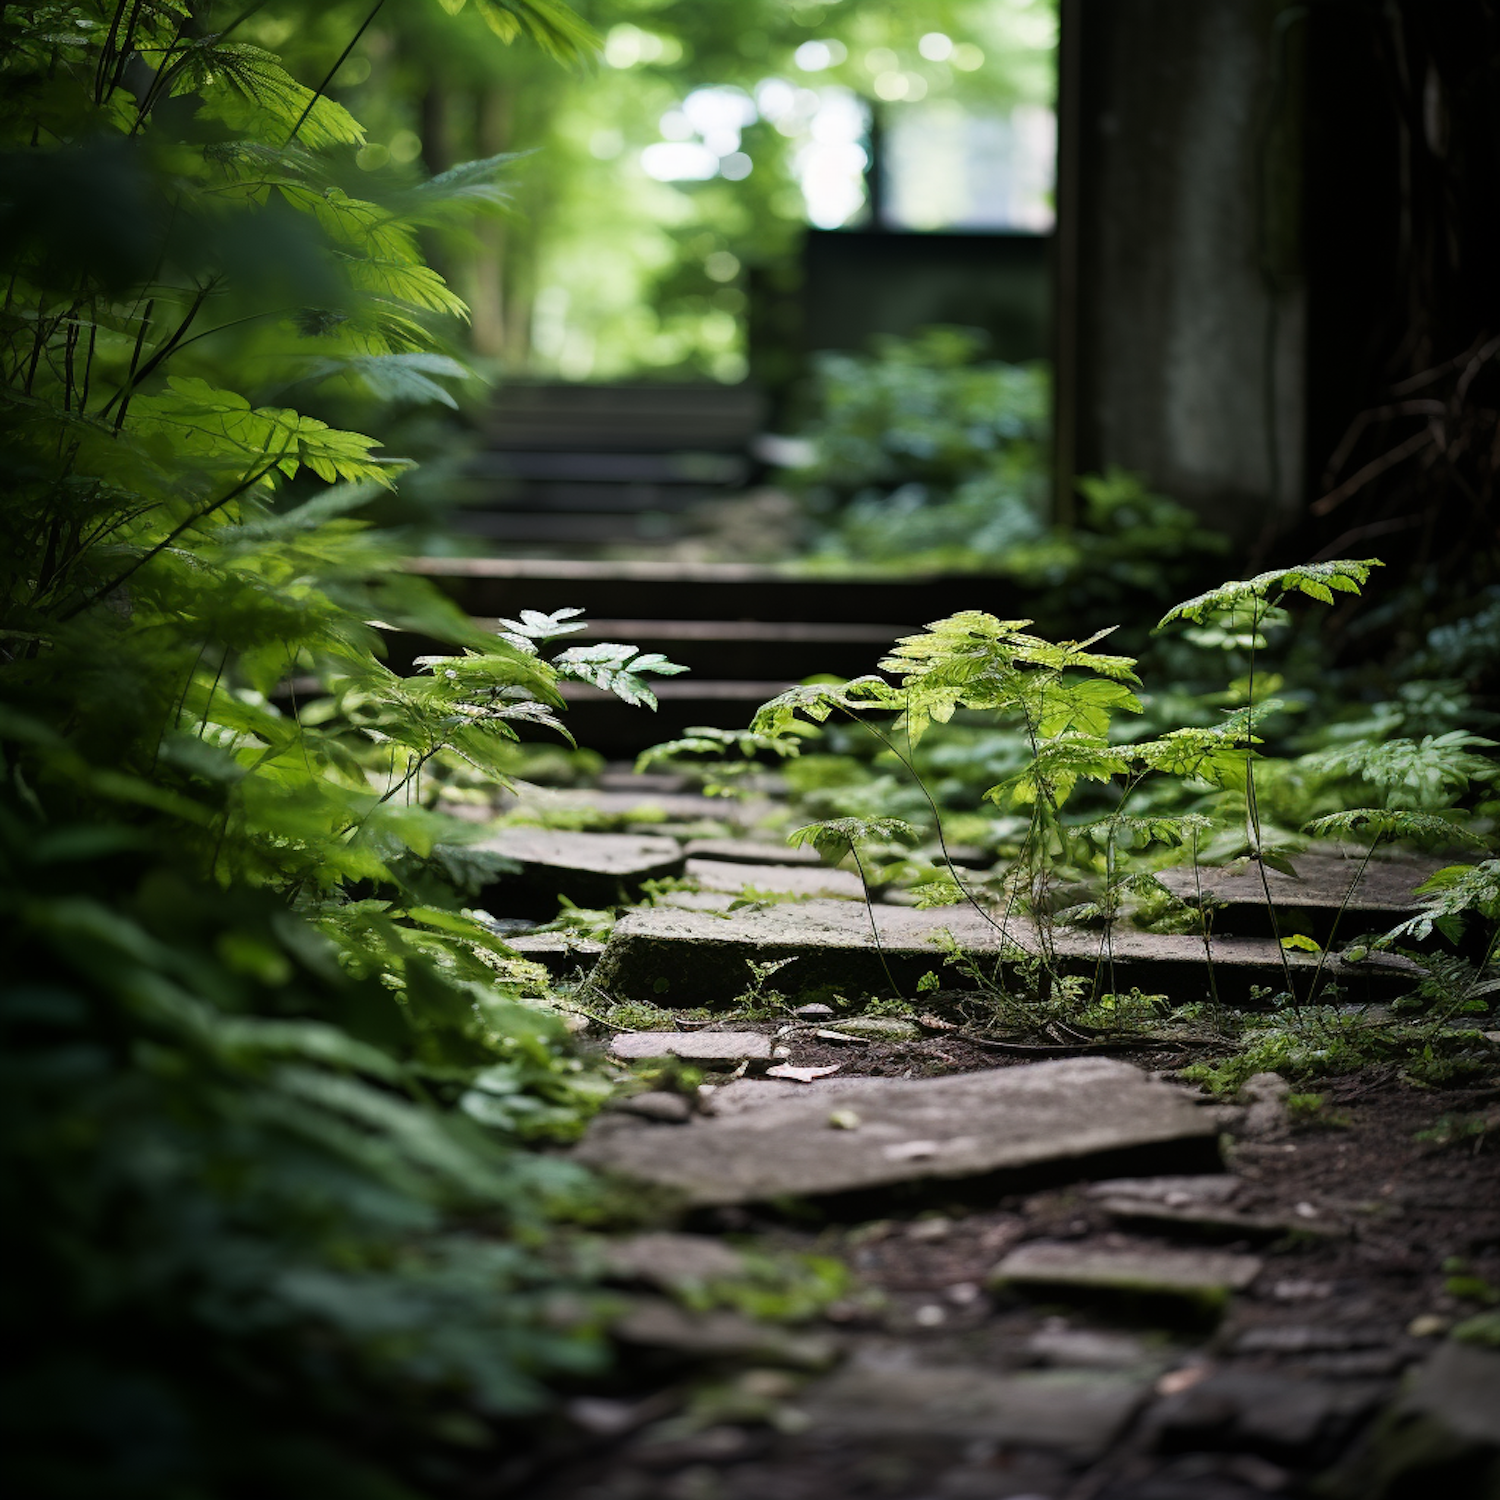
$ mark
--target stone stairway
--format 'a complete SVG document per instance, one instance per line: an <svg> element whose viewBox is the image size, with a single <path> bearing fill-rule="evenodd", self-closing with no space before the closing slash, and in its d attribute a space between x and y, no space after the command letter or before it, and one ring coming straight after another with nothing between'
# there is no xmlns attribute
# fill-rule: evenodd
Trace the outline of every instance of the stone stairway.
<svg viewBox="0 0 1500 1500"><path fill-rule="evenodd" d="M822 896L766 906L766 897L840 875L764 832L768 801L732 804L615 771L604 788L548 794L511 812L595 809L623 831L585 834L503 825L485 842L520 865L484 898L497 915L571 895L593 903L638 898L647 879L698 877L623 916L606 945L545 933L511 940L579 985L560 1000L584 1046L608 1052L618 1089L573 1156L616 1181L636 1227L600 1236L591 1253L618 1299L610 1326L617 1366L534 1430L495 1493L543 1500L1253 1500L1269 1495L1490 1500L1500 1468L1500 1353L1442 1337L1476 1308L1453 1296L1455 1264L1479 1290L1500 1282L1500 1189L1494 1162L1468 1149L1434 1157L1416 1131L1469 1097L1357 1076L1320 1084L1338 1128L1301 1125L1276 1074L1251 1078L1237 1103L1219 1103L1163 1077L1163 1055L1109 1055L1108 1037L1074 1033L1072 1046L997 1047L928 1011L955 1003L946 989L899 1015L865 1004L886 985L863 901ZM1356 886L1357 863L1314 856L1293 900L1326 916L1330 902L1387 922L1410 910L1425 863L1393 858ZM921 939L921 923L959 928L967 945L995 944L971 910L875 907L887 961L902 984L942 957ZM1115 945L1131 981L1187 1001L1204 993L1201 943L1118 932ZM1222 976L1279 984L1280 957L1232 872L1203 872L1224 899L1243 902L1246 932L1214 941ZM800 1309L781 1292L816 1262L839 1286ZM1369 988L1411 981L1400 962L1357 976ZM735 910L736 881L749 878L761 903Z"/></svg>
<svg viewBox="0 0 1500 1500"><path fill-rule="evenodd" d="M588 1255L616 1299L608 1325L617 1364L523 1434L489 1492L543 1500L1240 1500L1319 1494L1334 1500L1492 1500L1500 1473L1500 1360L1472 1316L1500 1282L1500 1187L1492 1152L1432 1151L1417 1133L1455 1111L1493 1103L1496 1089L1402 1089L1392 1070L1318 1082L1328 1119L1310 1121L1286 1079L1260 1073L1225 1103L1171 1081L1193 1050L1119 1045L1107 1031L1041 1025L1022 1045L997 1039L994 1008L928 939L942 925L977 959L1000 956L995 928L971 908L866 907L854 880L773 834L774 798L728 801L617 768L593 788L524 792L482 844L516 863L481 899L516 949L555 970L561 1016L614 1073L617 1090L572 1157L615 1182L630 1225L596 1236ZM1269 882L1274 903L1328 928L1334 912L1384 927L1408 912L1431 862L1395 856L1367 867L1327 850ZM1236 930L1211 944L1224 1002L1283 979L1261 883L1231 869L1199 871ZM1165 993L1177 1004L1208 998L1202 940L1118 929L1113 983ZM606 943L522 929L565 897L591 907L631 902ZM1349 998L1392 996L1415 978L1404 959L1334 966ZM1100 968L1100 934L1059 927L1051 940L1063 967ZM539 826L550 816L619 830L576 833ZM945 974L940 990L914 988L929 968ZM826 1290L797 1300L815 1265ZM1304 985L1316 960L1293 956Z"/></svg>
<svg viewBox="0 0 1500 1500"><path fill-rule="evenodd" d="M937 974L945 987L963 985L949 949L996 973L1027 955L1048 955L1056 971L1080 975L1102 990L1169 994L1176 1004L1210 1000L1244 1007L1292 982L1304 999L1315 981L1337 984L1349 1003L1384 1002L1409 991L1421 974L1410 959L1375 951L1358 960L1283 948L1274 933L1317 931L1324 942L1384 930L1417 908L1414 890L1436 867L1432 858L1395 855L1364 865L1336 852L1312 850L1295 861L1302 879L1278 875L1269 881L1275 921L1259 880L1240 868L1165 871L1163 881L1191 900L1200 886L1222 903L1211 937L1142 931L1120 922L1112 930L1062 925L1043 930L1031 919L966 903L924 910L879 901L867 907L859 880L848 871L829 868L763 830L776 805L764 796L742 801L691 794L667 776L634 776L622 770L608 775L609 787L532 792L508 813L523 822L494 827L481 846L516 862L517 874L500 880L483 899L493 912L545 920L562 897L584 907L627 906L642 899L647 882L686 879L693 888L623 911L606 947L557 934L517 938L518 949L560 971L597 964L595 984L620 999L693 1007L730 1008L744 992L757 965L777 964L776 989L803 1001L823 1000L825 991L914 994L926 974ZM579 833L539 825L578 820L581 813L624 830ZM1225 910L1237 915L1226 933L1218 924Z"/></svg>
<svg viewBox="0 0 1500 1500"><path fill-rule="evenodd" d="M603 547L659 543L675 538L683 514L697 504L743 491L757 468L750 449L764 421L765 399L754 387L696 383L583 384L538 382L503 386L480 432L481 449L465 468L469 504L454 517L459 529L503 547L509 555L550 552L583 557Z"/></svg>
<svg viewBox="0 0 1500 1500"><path fill-rule="evenodd" d="M698 723L724 728L743 727L758 704L811 674L830 673L847 677L869 672L895 638L962 608L979 608L1007 617L1023 611L1025 602L1009 580L988 577L818 578L753 565L512 558L412 559L408 568L431 578L473 616L487 623L529 609L583 608L590 626L570 642L621 641L663 654L691 669L682 676L652 681L661 706L655 715L628 708L595 688L566 684L570 726L580 743L614 756L631 755ZM410 636L392 640L392 665L400 669L435 645Z"/></svg>

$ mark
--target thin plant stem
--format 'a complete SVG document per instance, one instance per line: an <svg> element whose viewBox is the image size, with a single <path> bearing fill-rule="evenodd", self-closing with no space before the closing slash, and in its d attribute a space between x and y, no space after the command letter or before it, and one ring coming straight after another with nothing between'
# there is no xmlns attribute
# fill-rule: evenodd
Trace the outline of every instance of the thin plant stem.
<svg viewBox="0 0 1500 1500"><path fill-rule="evenodd" d="M1322 975L1329 955L1329 951L1354 893L1362 881L1375 850L1384 834L1377 833L1365 851L1354 877L1345 891L1330 931L1327 944L1320 951L1309 997L1310 1003L1316 1000Z"/></svg>
<svg viewBox="0 0 1500 1500"><path fill-rule="evenodd" d="M1216 1021L1222 1031L1225 1013L1218 993L1209 928L1209 916L1203 905L1203 897L1198 850L1198 832L1195 826L1192 835L1192 864L1195 892L1199 916L1200 931L1203 942L1209 982L1211 1001L1215 1011Z"/></svg>
<svg viewBox="0 0 1500 1500"><path fill-rule="evenodd" d="M290 131L286 144L290 145L296 141L302 127L342 66L382 8L385 0L376 0L375 4L317 87Z"/></svg>
<svg viewBox="0 0 1500 1500"><path fill-rule="evenodd" d="M1248 733L1250 742L1246 762L1246 812L1253 838L1255 859L1259 870L1269 916L1287 991L1295 1009L1297 1000L1289 956L1282 945L1280 931L1264 858L1263 836L1254 779L1255 697L1256 656L1261 619L1259 612L1259 595L1252 609L1247 697L1249 710ZM1284 592L1269 608L1274 608L1283 596Z"/></svg>
<svg viewBox="0 0 1500 1500"><path fill-rule="evenodd" d="M874 904L864 866L855 842L851 839L849 844L859 875L864 894L867 913L877 954L883 971L890 986L899 998L905 999L902 989L895 980L887 961L878 925L873 908Z"/></svg>

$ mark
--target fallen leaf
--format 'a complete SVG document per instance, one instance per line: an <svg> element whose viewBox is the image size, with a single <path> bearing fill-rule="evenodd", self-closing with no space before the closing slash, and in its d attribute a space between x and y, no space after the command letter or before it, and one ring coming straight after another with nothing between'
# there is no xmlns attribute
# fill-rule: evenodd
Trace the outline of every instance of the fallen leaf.
<svg viewBox="0 0 1500 1500"><path fill-rule="evenodd" d="M840 1071L841 1065L835 1065L819 1067L798 1067L788 1064L780 1064L767 1070L766 1077L779 1078L802 1083L809 1083L817 1079Z"/></svg>

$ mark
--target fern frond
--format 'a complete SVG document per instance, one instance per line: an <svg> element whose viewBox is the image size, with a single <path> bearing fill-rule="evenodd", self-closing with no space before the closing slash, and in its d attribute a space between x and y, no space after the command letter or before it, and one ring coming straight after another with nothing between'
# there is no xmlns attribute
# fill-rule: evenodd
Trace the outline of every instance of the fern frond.
<svg viewBox="0 0 1500 1500"><path fill-rule="evenodd" d="M1156 626L1158 631L1176 620L1187 619L1203 625L1210 616L1239 609L1249 601L1265 599L1274 592L1279 597L1294 591L1327 604L1334 603L1334 591L1359 594L1372 569L1384 565L1378 558L1359 561L1343 560L1299 565L1293 568L1271 570L1248 580L1232 580L1174 606Z"/></svg>
<svg viewBox="0 0 1500 1500"><path fill-rule="evenodd" d="M1130 815L1117 813L1078 828L1096 847L1104 848L1110 844L1127 849L1143 848L1152 843L1160 843L1173 848L1179 847L1196 834L1205 833L1214 826L1213 820L1201 814L1163 815Z"/></svg>
<svg viewBox="0 0 1500 1500"><path fill-rule="evenodd" d="M836 707L854 715L864 711L897 709L903 705L895 689L879 677L871 674L841 683L802 684L774 697L756 711L750 726L753 733L775 737L796 732L797 714L802 713L815 723L824 723Z"/></svg>
<svg viewBox="0 0 1500 1500"><path fill-rule="evenodd" d="M1489 922L1500 921L1500 860L1490 859L1474 865L1456 864L1437 871L1417 889L1417 894L1427 898L1419 912L1391 929L1380 941L1384 947L1402 938L1426 940L1435 928L1452 941L1459 941L1471 916L1477 915Z"/></svg>
<svg viewBox="0 0 1500 1500"><path fill-rule="evenodd" d="M1482 845L1484 840L1460 823L1437 814L1396 809L1359 808L1345 810L1316 819L1304 825L1303 831L1314 837L1355 836L1377 839L1403 839L1418 843L1444 845L1460 839Z"/></svg>
<svg viewBox="0 0 1500 1500"><path fill-rule="evenodd" d="M794 846L810 845L823 857L836 860L865 843L887 843L916 840L917 831L910 823L898 818L844 816L802 826L787 835L787 843Z"/></svg>
<svg viewBox="0 0 1500 1500"><path fill-rule="evenodd" d="M575 647L560 653L551 663L560 676L574 678L611 693L628 704L656 709L658 700L639 674L648 672L660 676L676 675L689 670L655 653L640 653L635 646L610 643L601 643L587 647Z"/></svg>
<svg viewBox="0 0 1500 1500"><path fill-rule="evenodd" d="M1059 808L1067 799L1080 778L1106 783L1129 770L1128 752L1110 745L1101 738L1076 732L1071 732L1039 742L1034 759L1017 775L989 788L984 794L986 800L997 803L1007 799L1014 804L1025 805L1043 798Z"/></svg>
<svg viewBox="0 0 1500 1500"><path fill-rule="evenodd" d="M1420 741L1399 739L1342 746L1305 757L1305 763L1322 772L1357 774L1389 795L1400 793L1429 806L1466 787L1473 781L1491 781L1500 775L1500 763L1473 752L1474 748L1494 749L1497 742L1459 730L1436 736L1426 736Z"/></svg>
<svg viewBox="0 0 1500 1500"><path fill-rule="evenodd" d="M170 91L174 95L199 92L207 94L200 113L243 129L247 134L278 144L285 142L301 120L299 137L310 150L339 145L363 145L364 131L344 107L297 82L273 54L252 44L222 41L215 35L192 41L174 65L177 71ZM212 86L223 81L235 91L233 95ZM232 107L235 96L249 109Z"/></svg>
<svg viewBox="0 0 1500 1500"><path fill-rule="evenodd" d="M458 401L434 376L462 379L472 378L474 373L457 360L444 354L412 352L380 355L352 355L314 360L306 368L297 384L314 384L338 378L379 401L414 405L436 403L457 410Z"/></svg>
<svg viewBox="0 0 1500 1500"><path fill-rule="evenodd" d="M580 16L558 0L475 0L476 7L492 31L508 44L521 35L529 37L547 54L562 62L581 61L593 55L599 46L599 36ZM465 0L439 0L450 14L456 14Z"/></svg>
<svg viewBox="0 0 1500 1500"><path fill-rule="evenodd" d="M391 201L392 212L405 225L435 227L468 217L479 211L496 212L509 209L510 195L499 179L510 165L532 153L520 152L499 154L459 164L426 180L398 195Z"/></svg>
<svg viewBox="0 0 1500 1500"><path fill-rule="evenodd" d="M522 610L519 621L503 617L497 619L496 624L504 628L497 633L519 649L528 652L535 652L535 644L586 629L586 621L581 618L583 611L576 607L567 607L548 614L532 610Z"/></svg>
<svg viewBox="0 0 1500 1500"><path fill-rule="evenodd" d="M352 285L358 290L376 297L388 298L417 308L463 318L468 316L467 304L453 292L438 273L420 262L377 255L358 255L339 252L337 257Z"/></svg>
<svg viewBox="0 0 1500 1500"><path fill-rule="evenodd" d="M1246 767L1254 753L1247 746L1260 742L1257 738L1225 721L1229 727L1188 728L1169 732L1156 741L1142 742L1128 747L1128 752L1142 768L1183 777L1196 777L1221 787L1238 787L1244 782Z"/></svg>
<svg viewBox="0 0 1500 1500"><path fill-rule="evenodd" d="M240 470L267 462L290 478L304 465L329 482L369 480L388 488L394 488L394 465L371 454L381 444L368 436L329 427L326 423L287 408L253 408L245 397L214 387L197 377L170 377L165 392L133 399L126 429L141 438L166 437L184 458Z"/></svg>
<svg viewBox="0 0 1500 1500"><path fill-rule="evenodd" d="M770 753L782 758L794 758L802 754L801 738L816 736L819 731L813 726L801 721L794 721L789 732L775 735L759 733L749 730L726 730L708 726L689 727L684 737L652 746L638 756L634 766L638 773L658 764L668 763L681 756L714 755L722 756L731 751L737 752L746 762L744 769L750 769L753 758L760 753ZM720 766L720 772L738 768Z"/></svg>

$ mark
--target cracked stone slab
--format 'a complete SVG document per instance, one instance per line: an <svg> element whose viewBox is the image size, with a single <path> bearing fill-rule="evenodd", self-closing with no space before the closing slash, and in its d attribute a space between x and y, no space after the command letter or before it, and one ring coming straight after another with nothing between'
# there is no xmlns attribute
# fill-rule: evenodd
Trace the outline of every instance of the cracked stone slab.
<svg viewBox="0 0 1500 1500"><path fill-rule="evenodd" d="M697 1006L731 1003L752 980L750 964L790 959L774 976L774 986L789 997L824 991L879 993L890 988L886 970L910 994L923 974L945 970L944 933L978 961L1043 950L1043 938L1031 923L1013 916L1001 927L967 905L931 910L818 899L725 915L662 907L632 910L617 923L595 978L600 987L619 998ZM1146 993L1166 993L1178 1004L1211 998L1204 942L1200 937L1116 929L1108 944L1102 932L1058 926L1051 936L1056 963L1062 970L1093 977L1120 992L1136 986ZM1273 938L1214 936L1210 948L1218 994L1227 1003L1245 1003L1253 986L1283 988L1283 959L1305 993L1319 967L1315 954L1283 952ZM1330 957L1323 963L1322 978L1339 983L1348 1000L1362 1002L1401 995L1419 979L1422 971L1400 956L1379 954L1355 965Z"/></svg>
<svg viewBox="0 0 1500 1500"><path fill-rule="evenodd" d="M584 1163L678 1193L692 1206L726 1205L805 1197L825 1198L908 1185L996 1179L1075 1178L1101 1166L1190 1171L1218 1165L1215 1128L1184 1092L1116 1059L1086 1056L929 1079L868 1078L800 1086L779 1096L760 1094L755 1106L700 1118L672 1132L671 1151L663 1151L660 1129L620 1117L598 1119L574 1154ZM834 1128L832 1102L856 1104L857 1127Z"/></svg>
<svg viewBox="0 0 1500 1500"><path fill-rule="evenodd" d="M618 1034L611 1039L608 1050L612 1057L622 1060L637 1060L675 1057L687 1061L728 1062L769 1060L772 1056L772 1040L767 1036L758 1032L699 1031L695 1032L639 1032Z"/></svg>
<svg viewBox="0 0 1500 1500"><path fill-rule="evenodd" d="M748 889L805 898L817 897L864 901L865 890L857 875L832 867L810 868L790 865L737 863L689 857L683 871L687 878L696 880L702 890L740 894Z"/></svg>
<svg viewBox="0 0 1500 1500"><path fill-rule="evenodd" d="M522 867L519 876L504 877L486 892L486 899L513 905L529 896L554 906L558 897L565 897L580 907L599 908L638 899L645 881L681 875L683 864L680 846L673 839L622 834L563 831L527 826L495 828L476 847L515 859Z"/></svg>
<svg viewBox="0 0 1500 1500"><path fill-rule="evenodd" d="M1149 1394L1149 1380L1120 1374L1064 1370L1002 1374L977 1366L921 1366L893 1361L887 1365L852 1363L804 1393L798 1404L816 1431L872 1440L911 1438L990 1443L1059 1450L1080 1461L1104 1452Z"/></svg>
<svg viewBox="0 0 1500 1500"><path fill-rule="evenodd" d="M1027 1243L1010 1252L994 1269L989 1280L996 1286L1104 1292L1154 1297L1170 1296L1213 1305L1222 1303L1231 1293L1244 1290L1259 1275L1263 1263L1259 1257L1221 1251L1158 1247L1114 1248L1087 1243L1038 1241Z"/></svg>
<svg viewBox="0 0 1500 1500"><path fill-rule="evenodd" d="M1314 848L1291 859L1297 878L1267 867L1264 873L1256 862L1218 867L1180 867L1160 872L1156 878L1178 898L1195 902L1200 893L1227 905L1216 918L1216 928L1234 931L1270 933L1266 889L1275 908L1310 916L1322 939L1342 908L1339 936L1347 938L1364 931L1386 929L1416 909L1420 901L1413 891L1446 862L1440 859L1407 854L1373 858L1362 868L1362 855Z"/></svg>

